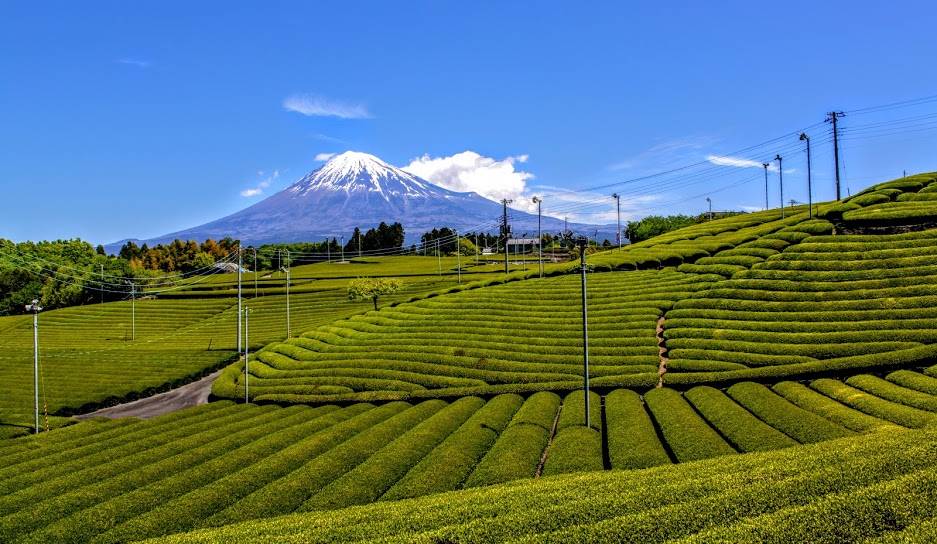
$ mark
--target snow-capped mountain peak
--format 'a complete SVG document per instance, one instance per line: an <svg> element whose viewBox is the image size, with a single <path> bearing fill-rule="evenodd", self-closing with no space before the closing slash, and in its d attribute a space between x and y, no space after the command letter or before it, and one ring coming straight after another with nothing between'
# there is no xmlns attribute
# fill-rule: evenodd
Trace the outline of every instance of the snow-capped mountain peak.
<svg viewBox="0 0 937 544"><path fill-rule="evenodd" d="M440 193L439 189L413 175L386 163L377 157L366 153L354 151L347 151L331 158L320 168L312 172L293 185L289 190L299 196L315 191L328 190L349 193L377 193L387 200L395 196L426 197Z"/></svg>

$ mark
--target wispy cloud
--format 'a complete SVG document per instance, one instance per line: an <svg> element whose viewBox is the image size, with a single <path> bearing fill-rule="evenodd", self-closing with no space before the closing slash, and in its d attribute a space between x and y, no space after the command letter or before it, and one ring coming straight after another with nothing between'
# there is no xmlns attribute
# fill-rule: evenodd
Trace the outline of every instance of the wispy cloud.
<svg viewBox="0 0 937 544"><path fill-rule="evenodd" d="M264 171L258 171L257 175L262 179L253 187L241 191L240 193L242 197L248 198L258 196L263 194L265 189L267 189L273 182L279 178L280 174L279 170L275 170L267 176Z"/></svg>
<svg viewBox="0 0 937 544"><path fill-rule="evenodd" d="M317 95L307 94L296 94L288 97L282 103L284 109L308 116L335 117L346 119L361 119L370 118L371 115L365 105L356 103L348 103L329 99Z"/></svg>
<svg viewBox="0 0 937 544"><path fill-rule="evenodd" d="M706 156L706 160L711 163L718 166L726 166L740 168L764 168L764 164L758 161L737 157L718 155L711 155ZM777 169L775 165L771 163L768 163L768 167L769 171L776 171Z"/></svg>
<svg viewBox="0 0 937 544"><path fill-rule="evenodd" d="M336 153L320 153L315 156L315 161L322 162L328 161L330 159L336 155Z"/></svg>
<svg viewBox="0 0 937 544"><path fill-rule="evenodd" d="M335 137L324 134L319 133L317 134L313 134L312 136L314 139L331 143L346 144L350 143L345 140Z"/></svg>
<svg viewBox="0 0 937 544"><path fill-rule="evenodd" d="M698 161L699 151L716 142L715 138L703 136L691 136L689 137L676 138L659 142L644 150L632 156L619 161L608 166L608 170L617 172L629 170L633 173L651 171L675 164Z"/></svg>
<svg viewBox="0 0 937 544"><path fill-rule="evenodd" d="M152 64L148 61L132 58L121 58L116 61L117 63L127 65L134 66L138 68L147 68Z"/></svg>

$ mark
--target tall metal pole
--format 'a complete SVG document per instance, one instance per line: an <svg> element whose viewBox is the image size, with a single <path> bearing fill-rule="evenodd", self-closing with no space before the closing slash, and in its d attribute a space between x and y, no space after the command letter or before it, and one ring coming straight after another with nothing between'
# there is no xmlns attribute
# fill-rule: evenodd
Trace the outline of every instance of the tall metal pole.
<svg viewBox="0 0 937 544"><path fill-rule="evenodd" d="M538 205L538 250L539 272L539 277L542 278L544 269L543 265L542 244L542 226L541 221L542 213L541 206L543 200L536 196L532 200Z"/></svg>
<svg viewBox="0 0 937 544"><path fill-rule="evenodd" d="M438 265L438 275L441 276L441 260L440 249L439 238L435 239L436 245L436 253Z"/></svg>
<svg viewBox="0 0 937 544"><path fill-rule="evenodd" d="M102 263L100 266L101 278L101 283L100 298L102 305L104 301L104 266Z"/></svg>
<svg viewBox="0 0 937 544"><path fill-rule="evenodd" d="M132 306L132 331L131 340L134 341L135 339L135 283L131 282Z"/></svg>
<svg viewBox="0 0 937 544"><path fill-rule="evenodd" d="M286 257L287 261L286 272L287 276L286 289L286 316L287 334L287 338L291 338L290 307L290 295L291 273L291 261L289 251L286 249Z"/></svg>
<svg viewBox="0 0 937 544"><path fill-rule="evenodd" d="M330 246L330 240L327 236L326 239L327 257L327 261L329 265L331 263Z"/></svg>
<svg viewBox="0 0 937 544"><path fill-rule="evenodd" d="M479 257L478 238L478 234L476 233L474 234L475 240L475 258L476 266L478 265Z"/></svg>
<svg viewBox="0 0 937 544"><path fill-rule="evenodd" d="M784 219L785 215L783 192L783 177L782 158L778 153L775 158L778 163L779 182L780 188L781 219Z"/></svg>
<svg viewBox="0 0 937 544"><path fill-rule="evenodd" d="M620 195L615 192L612 196L616 201L617 223L617 227L616 236L619 252L622 248L621 232L620 211Z"/></svg>
<svg viewBox="0 0 937 544"><path fill-rule="evenodd" d="M811 160L810 138L805 133L801 133L799 140L806 141L807 161L808 196L808 203L809 217L813 218L812 197Z"/></svg>
<svg viewBox="0 0 937 544"><path fill-rule="evenodd" d="M590 420L589 375L588 325L587 320L587 291L586 268L586 249L589 241L584 237L580 237L578 241L580 250L581 270L581 290L582 312L583 352L583 363L585 419L584 425L590 428L591 418Z"/></svg>
<svg viewBox="0 0 937 544"><path fill-rule="evenodd" d="M343 262L345 261L344 254L344 238L342 235L340 243L341 247L341 262Z"/></svg>
<svg viewBox="0 0 937 544"><path fill-rule="evenodd" d="M255 247L252 247L253 254L254 260L254 279L255 289L254 298L257 298L258 294L258 281L257 252Z"/></svg>
<svg viewBox="0 0 937 544"><path fill-rule="evenodd" d="M767 211L769 208L769 190L768 173L769 163L761 163L764 168L765 184L765 210Z"/></svg>
<svg viewBox="0 0 937 544"><path fill-rule="evenodd" d="M357 242L358 250L358 254L359 258L360 258L362 254L361 241L361 232L359 227L358 231Z"/></svg>
<svg viewBox="0 0 937 544"><path fill-rule="evenodd" d="M26 306L26 311L32 312L34 316L33 322L34 340L34 399L35 421L35 429L34 431L37 435L40 431L39 416L39 372L38 367L39 355L38 332L38 318L39 312L43 309L39 305L39 301L34 299L31 304Z"/></svg>
<svg viewBox="0 0 937 544"><path fill-rule="evenodd" d="M712 205L711 198L706 196L706 200L708 204L708 214L710 222L713 218L712 211Z"/></svg>
<svg viewBox="0 0 937 544"><path fill-rule="evenodd" d="M507 205L512 202L512 200L506 199L502 199L503 209L502 232L504 243L504 250L505 254L504 263L504 271L506 275L509 271L509 256L508 243L510 232L508 224Z"/></svg>
<svg viewBox="0 0 937 544"><path fill-rule="evenodd" d="M242 288L241 281L242 255L240 243L237 250L238 256L237 283L237 350L239 357L242 352L242 314L243 310L242 303Z"/></svg>
<svg viewBox="0 0 937 544"><path fill-rule="evenodd" d="M245 404L249 402L249 320L250 308L245 306L244 310L245 332L244 358L245 364Z"/></svg>
<svg viewBox="0 0 937 544"><path fill-rule="evenodd" d="M834 148L835 178L835 189L837 201L841 199L839 160L838 137L838 128L837 123L838 117L842 117L844 114L842 111L838 112L834 111L829 113L826 121L832 123L832 127Z"/></svg>
<svg viewBox="0 0 937 544"><path fill-rule="evenodd" d="M461 248L460 239L457 231L454 231L456 235L457 247L457 257L458 279L458 283L461 284Z"/></svg>

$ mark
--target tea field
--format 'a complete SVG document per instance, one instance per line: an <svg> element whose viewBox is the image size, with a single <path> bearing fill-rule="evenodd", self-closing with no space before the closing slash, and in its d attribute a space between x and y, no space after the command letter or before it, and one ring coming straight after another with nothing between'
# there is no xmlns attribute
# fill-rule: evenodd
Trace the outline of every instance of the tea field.
<svg viewBox="0 0 937 544"><path fill-rule="evenodd" d="M937 175L923 174L883 183L838 202L737 215L680 229L634 245L588 255L590 418L585 413L578 262L547 263L541 279L537 266L518 262L506 276L499 263L464 259L460 284L457 258L407 256L300 265L291 272L292 339L285 329L285 277L273 271L245 275L244 292L252 313L250 363L234 362L235 290L231 275L214 276L138 300L136 339L126 338L129 301L43 312L43 399L55 425L73 422L66 415L169 386L224 366L208 404L149 419L88 420L34 436L0 440L0 542L337 542L341 541L422 542L766 542L931 542L937 537L937 288L937 207ZM31 318L0 318L0 421L28 423L31 409ZM400 278L405 286L374 311L369 302L347 302L347 281L365 275Z"/></svg>
<svg viewBox="0 0 937 544"><path fill-rule="evenodd" d="M0 449L0 539L6 542L124 542L290 513L329 510L542 477L597 471L639 469L772 450L866 435L857 445L908 435L907 430L929 428L937 419L937 377L910 371L897 371L883 379L861 374L844 381L821 378L808 385L784 381L771 387L741 381L724 391L701 385L683 393L669 388L654 389L643 396L623 388L602 397L592 392L592 419L586 426L582 391L561 396L544 391L525 398L515 394L498 395L487 401L470 395L448 403L441 400L369 404L275 407L216 402L146 421L124 420L82 423L46 434L4 442ZM911 470L897 465L876 476L885 479L890 470ZM918 460L921 469L934 461Z"/></svg>

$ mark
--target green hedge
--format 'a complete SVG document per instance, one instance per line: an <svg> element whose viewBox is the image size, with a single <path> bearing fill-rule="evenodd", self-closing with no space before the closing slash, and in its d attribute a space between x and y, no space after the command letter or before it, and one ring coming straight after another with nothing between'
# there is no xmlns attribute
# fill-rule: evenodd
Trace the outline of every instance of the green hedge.
<svg viewBox="0 0 937 544"><path fill-rule="evenodd" d="M698 386L686 392L684 396L735 448L742 452L764 451L794 446L799 444L786 435L767 425L718 390L707 386Z"/></svg>
<svg viewBox="0 0 937 544"><path fill-rule="evenodd" d="M303 503L298 510L304 511L339 508L352 505L369 503L375 501L403 477L413 467L464 423L486 403L477 397L464 397L441 409L379 450L348 472L319 490Z"/></svg>
<svg viewBox="0 0 937 544"><path fill-rule="evenodd" d="M832 398L866 413L895 423L909 428L920 428L930 424L934 421L934 414L885 400L835 380L829 379L819 379L811 382L811 387Z"/></svg>
<svg viewBox="0 0 937 544"><path fill-rule="evenodd" d="M899 370L891 373L886 376L887 380L898 385L932 395L937 395L937 378L907 370Z"/></svg>
<svg viewBox="0 0 937 544"><path fill-rule="evenodd" d="M540 392L527 399L488 453L466 481L465 488L489 485L534 476L541 460L542 455L548 444L552 433L555 418L560 406L560 399L558 395L548 392Z"/></svg>
<svg viewBox="0 0 937 544"><path fill-rule="evenodd" d="M813 443L853 435L852 431L793 404L772 392L763 385L751 382L742 382L729 387L727 391L729 396L771 426L801 443Z"/></svg>
<svg viewBox="0 0 937 544"><path fill-rule="evenodd" d="M523 403L523 398L513 394L498 395L482 407L457 430L414 467L382 496L380 500L392 500L408 498L458 489L496 441Z"/></svg>
<svg viewBox="0 0 937 544"><path fill-rule="evenodd" d="M320 444L329 442L323 438L336 436L336 432L351 426L349 420L368 411L372 406L359 404L339 410L332 411L321 417L265 438L260 441L266 447L277 447L262 459L239 470L229 471L213 482L170 500L160 499L153 509L127 521L96 538L102 542L124 542L180 532L197 527L206 519L267 483L280 477L302 464L308 456L313 456L324 450Z"/></svg>
<svg viewBox="0 0 937 544"><path fill-rule="evenodd" d="M907 406L930 412L937 412L937 397L932 395L903 387L877 377L868 375L853 376L846 380L846 384L884 399Z"/></svg>
<svg viewBox="0 0 937 544"><path fill-rule="evenodd" d="M678 392L667 388L660 388L649 391L645 396L645 402L658 425L664 438L678 461L685 462L736 453L734 449L727 443L701 418Z"/></svg>
<svg viewBox="0 0 937 544"><path fill-rule="evenodd" d="M786 381L773 385L772 390L797 406L821 416L852 431L865 432L885 427L893 427L892 423L848 407L800 383Z"/></svg>
<svg viewBox="0 0 937 544"><path fill-rule="evenodd" d="M611 467L617 469L634 469L669 464L671 460L657 436L655 429L641 398L636 392L626 389L618 389L608 394L605 399L606 429L609 455Z"/></svg>

